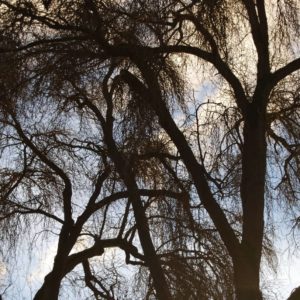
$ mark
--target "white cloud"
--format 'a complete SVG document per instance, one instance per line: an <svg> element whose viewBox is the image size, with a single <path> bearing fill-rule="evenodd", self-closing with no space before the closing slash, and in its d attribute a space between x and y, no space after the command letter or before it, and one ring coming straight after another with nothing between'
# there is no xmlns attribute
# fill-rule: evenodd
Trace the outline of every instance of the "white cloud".
<svg viewBox="0 0 300 300"><path fill-rule="evenodd" d="M41 283L46 275L47 275L52 268L54 259L57 249L57 243L55 242L47 247L47 251L45 252L40 251L40 255L38 258L37 262L33 268L33 269L29 274L26 279L29 285L33 285Z"/></svg>

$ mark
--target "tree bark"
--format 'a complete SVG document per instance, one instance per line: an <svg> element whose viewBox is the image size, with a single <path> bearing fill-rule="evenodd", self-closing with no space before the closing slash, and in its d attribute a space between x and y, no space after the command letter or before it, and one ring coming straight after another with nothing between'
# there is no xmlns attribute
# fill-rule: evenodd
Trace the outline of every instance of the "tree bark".
<svg viewBox="0 0 300 300"><path fill-rule="evenodd" d="M64 270L65 268L66 260L61 257L56 256L53 268L51 272L45 276L43 285L42 286L38 291L33 299L36 300L56 300L58 299L61 282L65 274Z"/></svg>
<svg viewBox="0 0 300 300"><path fill-rule="evenodd" d="M233 258L235 283L237 296L238 299L243 300L249 299L258 300L263 299L259 288L260 276L260 268L264 229L265 182L266 166L266 143L265 134L266 130L265 119L265 112L263 107L256 104L250 104L248 113L245 117L244 132L243 131L244 141L242 155L242 164L241 195L243 214L243 229L241 247L241 253L238 258Z"/></svg>
<svg viewBox="0 0 300 300"><path fill-rule="evenodd" d="M53 300L58 299L60 286L62 278L58 276L57 275L55 271L53 271L47 275L44 280L44 282L42 286L38 291L33 299L36 300Z"/></svg>
<svg viewBox="0 0 300 300"><path fill-rule="evenodd" d="M249 260L245 259L240 259L239 262L234 262L234 280L236 296L236 300L263 300L262 295L259 286L259 266L254 266L250 264Z"/></svg>

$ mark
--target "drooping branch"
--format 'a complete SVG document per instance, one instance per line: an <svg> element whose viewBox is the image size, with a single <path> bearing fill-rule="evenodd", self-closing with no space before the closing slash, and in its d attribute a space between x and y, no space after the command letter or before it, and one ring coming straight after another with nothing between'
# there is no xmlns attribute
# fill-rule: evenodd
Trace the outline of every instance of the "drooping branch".
<svg viewBox="0 0 300 300"><path fill-rule="evenodd" d="M37 147L26 135L23 130L19 122L13 114L11 116L14 121L16 130L19 135L24 142L41 160L44 163L51 169L63 180L64 184L63 196L64 214L65 218L64 223L67 227L73 224L71 199L72 197L72 185L70 180L66 173L55 163L51 160L41 151Z"/></svg>

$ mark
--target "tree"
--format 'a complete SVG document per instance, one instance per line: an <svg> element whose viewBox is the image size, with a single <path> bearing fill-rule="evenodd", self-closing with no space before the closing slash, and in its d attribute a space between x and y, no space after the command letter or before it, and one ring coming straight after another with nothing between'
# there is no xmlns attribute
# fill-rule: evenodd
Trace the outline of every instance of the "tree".
<svg viewBox="0 0 300 300"><path fill-rule="evenodd" d="M118 175L119 194L125 192L132 210L145 263L149 268L158 299L171 299L177 293L168 273L171 269L177 280L192 266L180 251L174 263L175 269L165 267L177 246L174 239L164 259L156 250L154 240L160 240L164 245L164 239L151 232L151 228L164 228L168 215L160 209L163 221L150 226L153 209L149 203L149 216L145 211L142 197L150 191L157 196L164 195L175 200L174 208L179 202L184 215L181 220L173 220L172 224L184 232L183 237L194 234L193 239L185 239L186 251L191 249L190 243L194 238L201 245L195 248L195 257L201 252L202 242L213 252L212 269L206 276L217 270L217 275L224 274L218 269L220 253L228 257L237 299L262 299L260 288L260 272L264 243L267 239L265 218L267 203L274 204L275 198L284 198L295 208L299 198L299 92L298 84L300 63L299 50L291 38L299 33L299 19L296 1L193 1L98 1L87 0L68 3L53 0L47 11L38 1L0 1L2 18L1 30L4 36L13 36L16 46L3 44L2 52L16 55L12 60L19 63L25 71L25 83L16 89L19 99L34 95L38 100L54 98L63 114L72 108L76 115L93 121L101 128L97 142L77 138L82 148L103 154ZM28 157L35 163L36 158L56 174L60 189L64 186L63 211L64 217L60 235L62 248L66 248L65 232L72 236L72 241L56 263L59 269L66 264L80 231L75 236L70 209L70 181L63 170L49 158L54 149L69 149L63 157L73 153L74 144L64 136L64 143L58 138L65 129L56 119L57 129L28 137L14 108L4 105L3 124L14 128L26 158L21 157L27 170ZM192 96L192 92L182 73L185 61L188 66L192 57L196 58L204 71L204 76L216 92L211 93L212 100ZM16 189L14 174L8 174L8 187ZM56 284L56 299L64 272L60 270ZM179 111L186 121L178 126ZM195 266L191 268L196 275L202 267ZM199 258L199 266L209 261ZM206 239L209 228L214 233ZM182 221L189 223L184 231ZM87 278L91 277L85 263ZM8 139L14 137L4 131ZM48 139L47 146L43 144L43 139ZM140 193L147 186L147 193ZM178 295L188 293L181 290ZM194 285L200 285L202 278ZM218 121L219 128L213 126Z"/></svg>

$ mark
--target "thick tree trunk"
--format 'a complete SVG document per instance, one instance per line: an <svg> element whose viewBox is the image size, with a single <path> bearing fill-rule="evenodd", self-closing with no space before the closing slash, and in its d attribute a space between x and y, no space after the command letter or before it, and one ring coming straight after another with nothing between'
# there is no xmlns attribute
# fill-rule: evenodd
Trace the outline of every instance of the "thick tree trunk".
<svg viewBox="0 0 300 300"><path fill-rule="evenodd" d="M249 258L245 256L238 260L234 261L234 280L236 295L236 300L262 300L262 296L259 285L260 281L260 265L258 264L255 265L250 262Z"/></svg>
<svg viewBox="0 0 300 300"><path fill-rule="evenodd" d="M58 273L53 270L53 271L46 276L44 280L44 282L42 286L35 295L34 300L57 300L59 295L60 286L62 278L60 277Z"/></svg>
<svg viewBox="0 0 300 300"><path fill-rule="evenodd" d="M249 114L245 117L244 134L244 142L242 154L242 169L241 192L241 196L243 211L243 230L241 246L241 253L238 258L233 258L235 284L236 288L237 299L242 300L261 300L262 297L259 286L260 278L260 268L264 229L264 208L265 202L264 198L266 165L265 115L264 110L255 105L251 104L249 107Z"/></svg>
<svg viewBox="0 0 300 300"><path fill-rule="evenodd" d="M42 286L35 295L34 300L56 300L58 299L61 282L65 274L67 255L68 254L64 255L59 253L61 249L58 246L58 253L55 258L53 267L52 271L45 276L43 285ZM66 251L66 248L62 250Z"/></svg>
<svg viewBox="0 0 300 300"><path fill-rule="evenodd" d="M70 229L69 225L64 225L61 231L59 240L57 253L54 262L52 271L45 276L43 284L36 294L33 300L56 300L58 299L61 282L64 277L67 273L71 271L71 269L67 271L67 259L70 252L72 248L76 241L78 234L74 234L70 239L69 235Z"/></svg>

